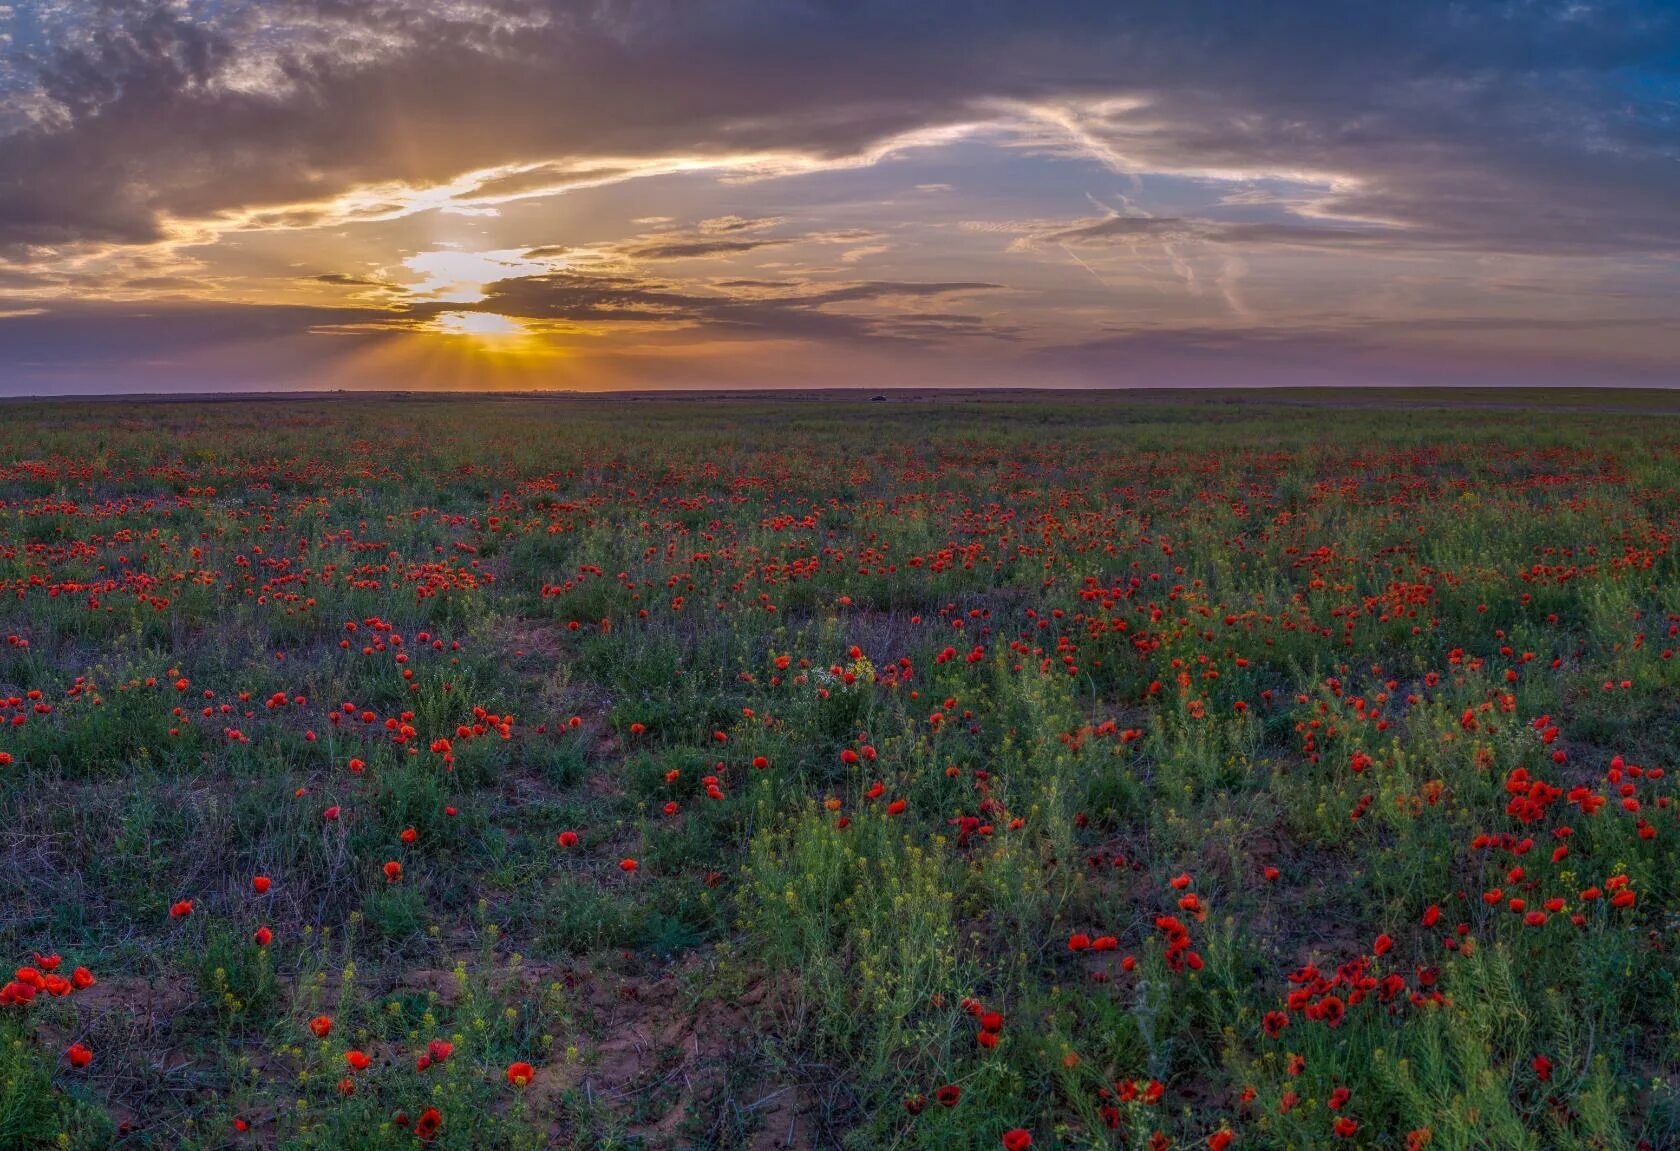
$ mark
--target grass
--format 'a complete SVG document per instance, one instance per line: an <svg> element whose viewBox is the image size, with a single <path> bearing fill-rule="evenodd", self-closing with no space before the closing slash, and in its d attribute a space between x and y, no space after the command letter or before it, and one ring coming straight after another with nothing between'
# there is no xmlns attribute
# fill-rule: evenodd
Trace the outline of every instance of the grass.
<svg viewBox="0 0 1680 1151"><path fill-rule="evenodd" d="M1680 424L1653 395L1498 397L1282 394L824 400L401 398L11 405L0 435L0 956L17 971L0 1004L0 1148L993 1148L1015 1127L1047 1147L1564 1149L1630 1151L1680 1143L1680 1111L1666 1070L1680 1058L1679 854L1671 769L1680 745Z"/></svg>

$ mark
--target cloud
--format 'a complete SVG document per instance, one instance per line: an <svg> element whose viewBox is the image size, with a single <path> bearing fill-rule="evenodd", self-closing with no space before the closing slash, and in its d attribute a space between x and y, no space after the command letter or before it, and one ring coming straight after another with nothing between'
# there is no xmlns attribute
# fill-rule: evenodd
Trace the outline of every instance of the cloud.
<svg viewBox="0 0 1680 1151"><path fill-rule="evenodd" d="M796 241L789 238L763 238L759 239L688 239L646 243L619 249L626 255L635 259L657 260L691 258L730 255L766 248L785 246Z"/></svg>
<svg viewBox="0 0 1680 1151"><path fill-rule="evenodd" d="M612 252L633 260L664 260L730 256L765 249L786 247L797 244L855 244L879 239L879 233L864 229L821 230L795 234L773 235L758 234L784 223L781 217L746 219L733 216L703 220L693 232L660 232L610 247Z"/></svg>
<svg viewBox="0 0 1680 1151"><path fill-rule="evenodd" d="M1296 247L1346 251L1385 250L1415 251L1463 246L1463 238L1380 224L1366 225L1329 220L1320 223L1278 222L1235 222L1204 218L1166 217L1135 217L1116 214L1061 223L1018 226L1023 235L1014 243L1017 248L1059 244L1094 247L1152 242L1163 244L1193 242L1250 247Z"/></svg>
<svg viewBox="0 0 1680 1151"><path fill-rule="evenodd" d="M1024 361L1038 371L1068 375L1090 385L1119 387L1186 386L1345 386L1351 379L1370 386L1454 385L1581 386L1613 379L1625 385L1672 386L1676 381L1673 366L1680 351L1680 323L1649 317L1547 321L1485 315L1383 321L1353 316L1322 318L1319 322L1276 326L1131 326L1097 338L1031 348ZM1639 347L1627 343L1636 334L1644 337Z"/></svg>
<svg viewBox="0 0 1680 1151"><path fill-rule="evenodd" d="M1355 9L1327 0L1234 6L1206 1L1147 7L1072 0L1023 7L942 1L785 4L759 0L623 0L592 5L524 0L437 5L399 0L227 3L195 18L173 3L72 3L44 47L6 46L23 115L0 143L0 244L146 243L165 238L171 223L283 207L270 226L309 226L314 205L362 188L387 188L360 212L485 208L485 202L688 166L780 170L851 161L919 132L981 122L1008 125L1026 147L1092 159L1120 173L1174 172L1232 181L1273 175L1325 183L1317 211L1349 219L1385 220L1492 250L1680 248L1680 164L1676 164L1676 10L1656 0L1471 6L1442 0ZM422 195L468 173L480 176L434 201Z"/></svg>
<svg viewBox="0 0 1680 1151"><path fill-rule="evenodd" d="M1680 293L1680 10L1666 0L1534 0L1502 5L1436 0L1380 7L1331 0L993 3L884 0L284 0L54 0L0 48L0 362L88 363L126 339L145 362L317 332L362 333L324 344L403 336L448 307L518 317L550 339L590 339L628 357L633 333L658 355L684 341L715 340L777 369L788 341L950 351L952 370L1099 373L1104 361L1249 372L1254 354L1317 375L1394 369L1402 339L1417 349L1406 370L1499 374L1498 341L1526 365L1541 344L1579 375L1594 361L1644 380L1673 335L1658 322ZM1470 329L1371 326L1451 312L1475 319ZM1614 330L1552 323L1603 311L1642 325Z"/></svg>
<svg viewBox="0 0 1680 1151"><path fill-rule="evenodd" d="M701 233L710 235L762 230L776 226L784 222L782 217L743 218L737 215L711 218L701 221L698 229Z"/></svg>
<svg viewBox="0 0 1680 1151"><path fill-rule="evenodd" d="M701 292L662 281L625 274L585 274L563 271L544 275L511 278L488 285L477 310L524 319L593 324L628 324L702 328L717 335L736 338L920 341L931 337L939 324L941 334L955 331L965 318L947 313L920 317L913 311L888 309L923 299L955 297L999 290L1001 285L982 282L922 282L870 281L824 286L802 284L790 291L764 281L723 281L715 292Z"/></svg>
<svg viewBox="0 0 1680 1151"><path fill-rule="evenodd" d="M353 276L345 273L333 272L319 274L309 277L310 281L337 286L366 286L386 288L391 286L380 281L363 277Z"/></svg>

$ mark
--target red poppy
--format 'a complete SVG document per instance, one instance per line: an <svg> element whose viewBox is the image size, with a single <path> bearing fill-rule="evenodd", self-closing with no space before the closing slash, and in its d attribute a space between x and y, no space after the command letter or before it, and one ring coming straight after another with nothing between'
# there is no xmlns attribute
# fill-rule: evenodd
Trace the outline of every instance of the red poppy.
<svg viewBox="0 0 1680 1151"><path fill-rule="evenodd" d="M414 1134L423 1141L431 1139L442 1125L443 1118L440 1112L435 1108L427 1108L414 1123Z"/></svg>
<svg viewBox="0 0 1680 1151"><path fill-rule="evenodd" d="M252 878L253 890L258 894L262 894L267 893L270 889L272 881L268 876L258 875Z"/></svg>
<svg viewBox="0 0 1680 1151"><path fill-rule="evenodd" d="M79 1069L87 1067L93 1060L93 1051L78 1041L71 1045L66 1052L67 1057L72 1067Z"/></svg>
<svg viewBox="0 0 1680 1151"><path fill-rule="evenodd" d="M193 908L193 902L190 900L180 900L171 906L169 913L172 918L183 918L191 915Z"/></svg>
<svg viewBox="0 0 1680 1151"><path fill-rule="evenodd" d="M318 1038L326 1038L332 1030L333 1022L328 1016L317 1016L309 1022L309 1029Z"/></svg>
<svg viewBox="0 0 1680 1151"><path fill-rule="evenodd" d="M1024 1128L1014 1128L1003 1133L1002 1144L1006 1151L1025 1151L1033 1145L1032 1135Z"/></svg>
<svg viewBox="0 0 1680 1151"><path fill-rule="evenodd" d="M531 1063L521 1061L510 1064L506 1070L506 1076L509 1083L518 1088L522 1088L529 1084L534 1076L534 1070Z"/></svg>

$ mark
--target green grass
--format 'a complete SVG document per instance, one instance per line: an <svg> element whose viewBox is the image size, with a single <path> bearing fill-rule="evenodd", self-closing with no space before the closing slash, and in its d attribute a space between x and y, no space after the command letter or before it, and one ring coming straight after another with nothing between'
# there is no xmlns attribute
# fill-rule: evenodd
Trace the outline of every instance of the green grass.
<svg viewBox="0 0 1680 1151"><path fill-rule="evenodd" d="M0 950L36 995L0 1006L0 1148L764 1148L992 1148L1017 1125L1046 1147L1197 1147L1228 1129L1237 1148L1627 1149L1675 1145L1680 838L1671 772L1680 746L1680 424L1643 396L1424 394L1306 392L857 402L351 398L235 403L12 404L0 436ZM60 996L46 985L85 965L97 982ZM434 1039L453 1044L446 1061L418 1069Z"/></svg>

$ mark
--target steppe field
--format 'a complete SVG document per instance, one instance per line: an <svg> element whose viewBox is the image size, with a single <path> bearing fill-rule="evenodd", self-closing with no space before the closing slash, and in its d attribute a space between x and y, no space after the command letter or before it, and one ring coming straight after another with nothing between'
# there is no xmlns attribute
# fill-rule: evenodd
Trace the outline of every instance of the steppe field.
<svg viewBox="0 0 1680 1151"><path fill-rule="evenodd" d="M1673 801L1680 734L1680 401L1661 393L1265 393L537 397L317 396L189 402L5 403L0 426L0 1148L371 1149L1317 1149L1627 1151L1680 1147L1680 814Z"/></svg>

